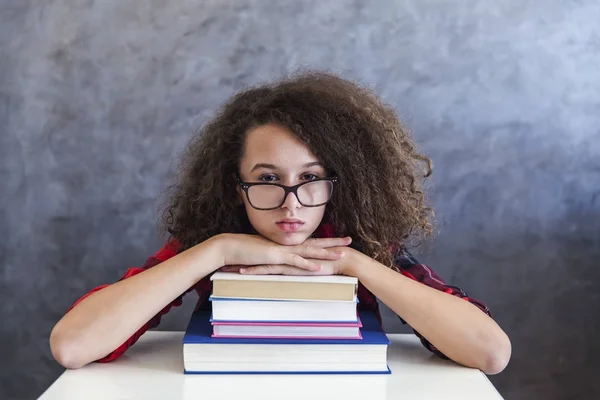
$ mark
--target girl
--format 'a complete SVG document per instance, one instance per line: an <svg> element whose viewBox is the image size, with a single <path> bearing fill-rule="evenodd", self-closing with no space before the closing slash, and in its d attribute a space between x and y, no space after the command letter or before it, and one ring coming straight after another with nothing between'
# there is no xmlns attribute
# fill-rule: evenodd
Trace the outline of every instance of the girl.
<svg viewBox="0 0 600 400"><path fill-rule="evenodd" d="M431 269L415 260L406 249L409 238L431 235L430 209L425 203L420 180L421 164L425 164L425 177L430 173L430 160L418 152L392 110L366 89L330 74L310 73L247 90L233 97L191 143L183 159L181 174L163 218L170 237L166 244L140 268L130 268L117 283L97 287L78 300L54 328L50 337L51 354L65 368L77 368L93 361L107 362L120 357L146 330L156 327L171 307L180 305L184 294L195 289L199 297L197 308L209 307L210 275L218 269L246 274L343 274L359 278L359 306L379 313L377 297L414 329L427 349L463 365L479 369L488 374L500 373L510 360L511 341L491 317L487 307L458 288L446 285Z"/></svg>

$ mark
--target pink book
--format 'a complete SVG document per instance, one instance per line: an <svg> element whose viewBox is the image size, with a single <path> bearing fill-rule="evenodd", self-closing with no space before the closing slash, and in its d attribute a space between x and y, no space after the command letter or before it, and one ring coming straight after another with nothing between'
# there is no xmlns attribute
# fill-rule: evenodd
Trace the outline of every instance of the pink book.
<svg viewBox="0 0 600 400"><path fill-rule="evenodd" d="M219 338L254 338L277 339L283 338L300 339L304 338L317 339L361 339L362 336L359 329L363 326L359 318L356 323L308 322L235 322L212 321L213 331L212 337Z"/></svg>

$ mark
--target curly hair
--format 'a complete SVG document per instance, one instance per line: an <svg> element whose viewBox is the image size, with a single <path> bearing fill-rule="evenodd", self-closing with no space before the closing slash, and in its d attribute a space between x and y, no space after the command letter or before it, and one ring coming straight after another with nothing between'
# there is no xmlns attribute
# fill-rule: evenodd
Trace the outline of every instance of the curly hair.
<svg viewBox="0 0 600 400"><path fill-rule="evenodd" d="M428 237L432 232L432 209L426 203L421 180L431 174L431 160L417 151L406 128L402 126L393 109L384 103L368 89L355 82L324 72L309 71L296 74L275 82L249 88L233 96L191 140L182 158L178 180L172 187L173 191L163 215L164 228L181 244L182 251L220 233L250 233L252 229L236 190L235 177L243 151L246 134L253 127L271 123L286 127L312 150L330 172L340 178L325 212L324 220L332 225L337 235L350 235L354 245L371 258L391 267L395 249L404 246L410 236Z"/></svg>

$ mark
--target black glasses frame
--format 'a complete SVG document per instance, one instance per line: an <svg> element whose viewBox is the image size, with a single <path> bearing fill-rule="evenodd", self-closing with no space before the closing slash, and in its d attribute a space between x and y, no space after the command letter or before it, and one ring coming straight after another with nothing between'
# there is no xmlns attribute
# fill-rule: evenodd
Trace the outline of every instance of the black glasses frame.
<svg viewBox="0 0 600 400"><path fill-rule="evenodd" d="M334 176L317 179L305 182L292 186L287 186L276 183L264 182L243 182L240 177L236 176L238 183L242 188L246 194L248 201L252 207L258 210L271 210L279 208L284 204L289 193L293 193L296 197L299 203L306 207L318 207L327 204L331 199L331 195L328 200L322 203L315 205L306 205L300 200L297 192L300 187L307 184L322 181L328 181L332 182L332 195L333 193L333 189L338 181L338 177ZM250 199L248 192L249 189L254 186L267 186L265 185L281 187L285 192L280 204L276 206L268 208L260 208L255 206Z"/></svg>

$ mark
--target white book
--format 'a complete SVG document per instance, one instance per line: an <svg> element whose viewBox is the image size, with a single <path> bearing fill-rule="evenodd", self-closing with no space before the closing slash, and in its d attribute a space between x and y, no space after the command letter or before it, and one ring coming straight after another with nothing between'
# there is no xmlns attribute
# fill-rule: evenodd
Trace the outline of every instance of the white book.
<svg viewBox="0 0 600 400"><path fill-rule="evenodd" d="M357 322L357 301L312 301L278 300L249 300L213 296L209 298L212 303L212 321L247 322L350 322Z"/></svg>

